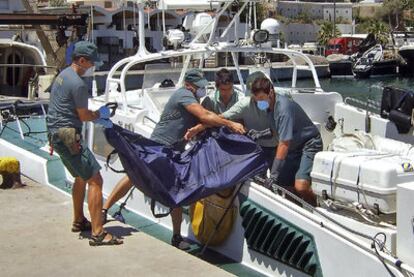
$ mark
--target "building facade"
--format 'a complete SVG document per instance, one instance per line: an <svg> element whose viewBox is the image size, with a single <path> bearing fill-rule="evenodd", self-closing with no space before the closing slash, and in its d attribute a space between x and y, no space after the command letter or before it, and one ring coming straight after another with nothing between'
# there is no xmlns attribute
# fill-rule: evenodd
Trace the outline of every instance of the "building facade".
<svg viewBox="0 0 414 277"><path fill-rule="evenodd" d="M306 15L313 20L320 20L333 21L335 13L335 18L338 23L352 23L352 3L330 3L322 2L324 3L316 2L282 1L277 1L277 12L278 14L288 18L298 18L302 15Z"/></svg>
<svg viewBox="0 0 414 277"><path fill-rule="evenodd" d="M0 13L12 13L18 11L23 11L25 10L23 5L21 1L19 0L0 0Z"/></svg>

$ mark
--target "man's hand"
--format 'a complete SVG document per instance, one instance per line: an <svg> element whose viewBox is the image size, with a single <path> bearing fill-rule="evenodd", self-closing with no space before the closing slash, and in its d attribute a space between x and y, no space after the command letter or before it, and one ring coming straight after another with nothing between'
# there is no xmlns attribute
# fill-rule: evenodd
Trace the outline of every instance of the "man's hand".
<svg viewBox="0 0 414 277"><path fill-rule="evenodd" d="M187 130L186 134L184 135L184 139L188 141L190 140L198 134L206 129L204 125L203 124L199 124Z"/></svg>
<svg viewBox="0 0 414 277"><path fill-rule="evenodd" d="M110 117L111 112L109 108L106 106L102 106L98 109L99 115L99 119L109 119Z"/></svg>
<svg viewBox="0 0 414 277"><path fill-rule="evenodd" d="M98 119L92 122L95 124L99 124L103 126L105 128L112 128L113 126L113 124L111 120L109 119Z"/></svg>
<svg viewBox="0 0 414 277"><path fill-rule="evenodd" d="M234 132L240 134L245 134L246 132L246 131L243 125L239 123L235 122L230 121L232 122L227 126Z"/></svg>
<svg viewBox="0 0 414 277"><path fill-rule="evenodd" d="M271 178L274 182L278 182L279 181L279 177L280 173L284 166L285 162L285 160L281 160L277 158L275 158L272 165L270 173L270 180Z"/></svg>

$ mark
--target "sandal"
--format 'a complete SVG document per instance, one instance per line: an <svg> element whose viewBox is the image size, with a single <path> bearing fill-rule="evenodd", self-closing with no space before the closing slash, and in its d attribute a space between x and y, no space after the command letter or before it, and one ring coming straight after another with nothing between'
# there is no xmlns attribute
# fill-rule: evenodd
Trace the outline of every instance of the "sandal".
<svg viewBox="0 0 414 277"><path fill-rule="evenodd" d="M105 231L102 231L102 233L96 236L92 235L89 241L89 245L92 246L114 245L118 245L123 244L123 241L119 238ZM105 239L107 235L110 235L111 237L109 240L105 240Z"/></svg>
<svg viewBox="0 0 414 277"><path fill-rule="evenodd" d="M71 231L74 232L78 232L91 231L91 223L85 218L81 221L83 222L73 222Z"/></svg>

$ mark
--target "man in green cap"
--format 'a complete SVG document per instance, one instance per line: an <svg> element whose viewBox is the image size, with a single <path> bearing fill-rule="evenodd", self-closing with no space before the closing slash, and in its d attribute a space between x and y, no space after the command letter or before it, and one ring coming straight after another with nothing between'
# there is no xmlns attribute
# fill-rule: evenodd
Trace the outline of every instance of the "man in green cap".
<svg viewBox="0 0 414 277"><path fill-rule="evenodd" d="M95 65L100 63L97 52L97 48L93 43L82 41L76 44L74 48L71 65L62 71L56 78L52 86L47 119L48 135L51 147L58 153L64 165L75 179L72 190L74 217L72 228L72 232L92 231L90 246L122 244L122 240L113 235L106 232L103 228L101 213L102 205L102 188L103 182L100 172L101 168L92 153L82 139L81 132L83 122L92 121L107 127L111 127L110 112L107 107L103 106L96 111L88 110L88 89L81 77L91 73ZM87 183L88 185L88 206L91 218L91 223L84 217L83 206Z"/></svg>
<svg viewBox="0 0 414 277"><path fill-rule="evenodd" d="M183 151L186 144L184 137L185 133L199 122L212 127L226 126L235 132L241 134L245 133L245 129L241 124L227 120L204 108L200 103L200 99L206 95L206 87L208 83L200 69L191 69L186 72L184 79L184 86L173 93L164 108L159 121L156 125L150 139L161 144L172 147L176 150ZM173 236L171 242L172 245L180 249L185 250L189 249L190 245L184 241L181 235L182 208L176 208L171 211L173 230ZM124 177L117 185L109 197L105 204L103 213L105 218L106 211L117 201L125 195L132 186L128 177Z"/></svg>

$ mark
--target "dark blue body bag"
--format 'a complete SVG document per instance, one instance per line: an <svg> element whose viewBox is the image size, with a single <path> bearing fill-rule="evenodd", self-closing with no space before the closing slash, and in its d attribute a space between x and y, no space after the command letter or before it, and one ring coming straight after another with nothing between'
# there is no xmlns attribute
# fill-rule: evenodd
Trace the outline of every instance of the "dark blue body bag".
<svg viewBox="0 0 414 277"><path fill-rule="evenodd" d="M112 128L105 130L107 141L115 148L114 152L118 154L121 162L128 176L134 185L147 196L168 207L173 208L189 204L227 188L232 187L266 170L266 161L261 149L254 141L245 136L232 133L227 128L222 128L215 131L207 132L189 149L181 153L163 145L156 143L137 134L122 128L115 124Z"/></svg>

